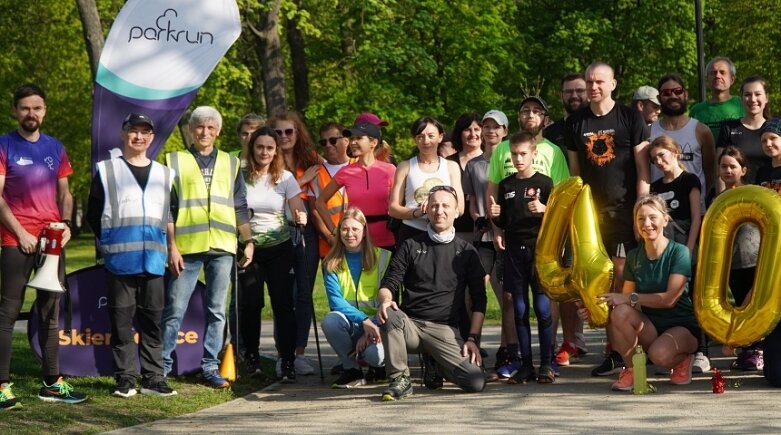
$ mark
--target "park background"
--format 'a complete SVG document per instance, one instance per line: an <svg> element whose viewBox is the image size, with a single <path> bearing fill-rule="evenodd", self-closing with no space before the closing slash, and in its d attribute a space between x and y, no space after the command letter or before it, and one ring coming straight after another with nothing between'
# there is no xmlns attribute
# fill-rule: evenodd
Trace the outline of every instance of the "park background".
<svg viewBox="0 0 781 435"><path fill-rule="evenodd" d="M415 149L408 128L416 117L432 114L449 127L461 113L499 108L508 113L514 131L517 105L524 94L539 94L549 102L553 118L564 116L558 93L560 76L583 69L596 59L613 65L619 84L614 96L627 104L637 86L656 83L665 72L676 71L686 79L692 104L699 97L694 0L555 0L490 1L486 0L376 0L354 1L324 0L238 0L243 33L202 88L192 105L214 105L224 116L224 128L217 145L226 150L239 148L233 127L247 111L267 115L283 108L302 112L312 133L328 119L350 124L356 113L370 110L391 123L384 131L398 159L408 158ZM90 177L92 80L102 44L124 0L50 0L34 2L0 0L0 48L0 100L6 101L0 120L1 133L18 127L10 109L12 91L23 82L39 83L48 92L48 111L42 130L63 140L76 170L70 181L78 205L85 206ZM174 384L181 394L175 402L145 397L133 402L113 400L106 393L114 381L107 377L75 381L94 397L85 407L56 407L34 400L40 369L21 333L14 340L15 389L30 409L0 421L0 427L15 428L14 432L93 432L139 423L204 408L255 390L260 383L237 383L231 392L217 393L186 380ZM703 0L704 57L729 56L738 66L737 83L748 75L761 74L769 81L771 113L781 110L781 26L775 24L781 8L779 0L743 2ZM70 246L69 272L95 263L89 234L84 234ZM182 135L174 132L164 150L182 149ZM326 310L318 282L318 318Z"/></svg>

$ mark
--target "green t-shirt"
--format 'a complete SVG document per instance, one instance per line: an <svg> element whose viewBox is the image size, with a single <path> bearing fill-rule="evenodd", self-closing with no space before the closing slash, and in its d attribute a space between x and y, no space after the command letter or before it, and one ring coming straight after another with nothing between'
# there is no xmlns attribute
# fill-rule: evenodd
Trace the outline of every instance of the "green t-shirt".
<svg viewBox="0 0 781 435"><path fill-rule="evenodd" d="M661 293L667 290L669 275L674 274L680 274L691 278L691 261L688 249L685 245L670 240L660 257L655 260L648 260L642 244L628 253L623 275L625 280L635 282L635 292L640 294ZM693 310L693 306L689 289L689 280L687 279L683 293L673 308L655 308L641 307L643 312L660 332L675 326L696 326L697 322Z"/></svg>
<svg viewBox="0 0 781 435"><path fill-rule="evenodd" d="M715 143L719 143L719 136L722 124L726 121L743 117L745 113L741 100L738 96L732 96L731 98L723 102L714 103L707 101L694 104L689 111L689 116L705 124L711 129Z"/></svg>
<svg viewBox="0 0 781 435"><path fill-rule="evenodd" d="M534 160L532 165L535 171L547 176L551 178L555 186L562 180L570 176L569 169L564 155L560 148L546 139L542 139L544 140L536 145L537 156ZM509 147L509 140L505 140L499 144L492 154L488 171L488 181L498 185L501 181L517 172L511 159L511 155Z"/></svg>

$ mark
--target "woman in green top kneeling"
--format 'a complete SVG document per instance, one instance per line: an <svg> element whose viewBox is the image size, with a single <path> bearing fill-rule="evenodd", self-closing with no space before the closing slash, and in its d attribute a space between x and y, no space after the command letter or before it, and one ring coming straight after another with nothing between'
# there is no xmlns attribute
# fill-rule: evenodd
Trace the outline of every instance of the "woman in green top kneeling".
<svg viewBox="0 0 781 435"><path fill-rule="evenodd" d="M332 384L332 388L351 388L369 382L377 382L385 380L384 351L380 334L376 321L377 303L376 299L381 280L390 260L391 253L386 250L374 247L369 238L365 214L357 208L349 208L344 213L338 225L335 244L323 260L323 278L329 306L332 311L326 314L322 322L322 328L327 340L339 357L343 368L341 376ZM365 378L358 362L360 358L370 366Z"/></svg>
<svg viewBox="0 0 781 435"><path fill-rule="evenodd" d="M693 354L697 349L700 330L695 317L688 285L692 273L690 255L687 246L664 237L664 229L670 222L665 200L655 194L639 198L634 207L634 221L643 243L627 255L622 293L605 293L598 296L612 308L607 331L614 349L622 355L625 367L612 387L613 391L631 391L633 383L632 355L636 346L641 345L655 365L672 369L670 384L685 385L691 382ZM581 307L580 314L583 319L588 318L589 312Z"/></svg>

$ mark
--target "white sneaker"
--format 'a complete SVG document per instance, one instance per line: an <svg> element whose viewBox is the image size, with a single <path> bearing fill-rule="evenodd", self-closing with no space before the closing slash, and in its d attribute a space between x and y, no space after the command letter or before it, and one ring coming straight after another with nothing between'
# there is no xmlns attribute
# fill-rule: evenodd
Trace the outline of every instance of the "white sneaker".
<svg viewBox="0 0 781 435"><path fill-rule="evenodd" d="M694 356L693 366L692 371L696 373L705 373L711 370L711 366L708 358L701 352L697 352Z"/></svg>
<svg viewBox="0 0 781 435"><path fill-rule="evenodd" d="M295 364L295 370L298 375L312 375L315 371L313 367L305 357L301 355L297 355L295 359L294 366Z"/></svg>

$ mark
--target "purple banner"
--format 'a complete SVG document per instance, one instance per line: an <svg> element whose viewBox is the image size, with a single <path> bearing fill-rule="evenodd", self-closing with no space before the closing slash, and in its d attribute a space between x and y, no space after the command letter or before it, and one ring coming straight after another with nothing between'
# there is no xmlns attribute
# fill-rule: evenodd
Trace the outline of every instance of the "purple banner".
<svg viewBox="0 0 781 435"><path fill-rule="evenodd" d="M63 297L60 304L59 333L59 361L61 374L72 376L113 376L114 370L110 343L111 331L107 302L107 274L102 264L71 273L67 276L72 306L72 329L69 334L64 331L65 306ZM200 365L203 352L203 339L206 329L204 304L205 284L198 282L182 322L178 336L178 342L174 355L174 364L171 375L184 375L198 373L201 369ZM28 338L32 349L37 358L41 359L41 351L38 339L37 313L34 305L28 323Z"/></svg>

